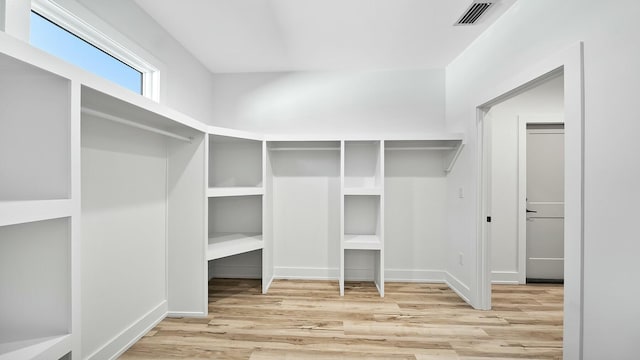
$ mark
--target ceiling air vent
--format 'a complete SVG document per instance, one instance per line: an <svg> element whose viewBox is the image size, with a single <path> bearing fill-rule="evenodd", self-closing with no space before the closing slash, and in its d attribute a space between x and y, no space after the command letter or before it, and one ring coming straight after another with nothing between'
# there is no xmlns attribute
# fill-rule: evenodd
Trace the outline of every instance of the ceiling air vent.
<svg viewBox="0 0 640 360"><path fill-rule="evenodd" d="M492 5L494 5L494 2L484 1L479 1L475 0L469 7L465 12L458 20L454 25L471 25L476 24L479 19L483 16Z"/></svg>

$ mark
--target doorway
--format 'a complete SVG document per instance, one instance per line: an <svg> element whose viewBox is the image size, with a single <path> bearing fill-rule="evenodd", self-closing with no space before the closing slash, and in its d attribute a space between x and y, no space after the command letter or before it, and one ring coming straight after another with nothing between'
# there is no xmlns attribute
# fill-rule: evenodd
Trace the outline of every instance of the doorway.
<svg viewBox="0 0 640 360"><path fill-rule="evenodd" d="M564 106L564 77L560 72L531 87L486 109L484 117L486 160L484 164L486 201L485 210L491 221L487 226L486 236L490 244L491 282L495 284L525 284L528 280L563 279L563 226L562 222L564 194L564 147L563 136L555 133L562 131ZM540 271L550 268L549 263L560 270L551 276ZM533 198L527 203L528 187ZM528 275L528 270L534 271Z"/></svg>
<svg viewBox="0 0 640 360"><path fill-rule="evenodd" d="M485 123L486 112L490 107L525 91L560 73L564 76L565 170L565 183L564 232L564 307L563 354L565 358L582 358L583 300L583 272L584 212L583 208L584 196L584 83L583 68L584 48L580 41L573 45L529 64L518 72L508 74L506 78L499 79L476 99L477 129L477 181L478 187L477 216L476 285L471 302L476 309L491 309L491 245L487 235L491 230L487 208L486 183L488 175L485 169L487 161L486 142L487 127Z"/></svg>

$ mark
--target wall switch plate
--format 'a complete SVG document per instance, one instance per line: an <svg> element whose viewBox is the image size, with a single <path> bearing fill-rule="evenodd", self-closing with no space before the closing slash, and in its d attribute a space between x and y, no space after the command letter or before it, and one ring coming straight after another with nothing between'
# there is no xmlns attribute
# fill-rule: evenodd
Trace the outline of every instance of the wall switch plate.
<svg viewBox="0 0 640 360"><path fill-rule="evenodd" d="M459 187L458 190L458 197L460 198L464 198L464 191L462 187Z"/></svg>
<svg viewBox="0 0 640 360"><path fill-rule="evenodd" d="M463 265L463 253L459 253L459 264L462 265Z"/></svg>

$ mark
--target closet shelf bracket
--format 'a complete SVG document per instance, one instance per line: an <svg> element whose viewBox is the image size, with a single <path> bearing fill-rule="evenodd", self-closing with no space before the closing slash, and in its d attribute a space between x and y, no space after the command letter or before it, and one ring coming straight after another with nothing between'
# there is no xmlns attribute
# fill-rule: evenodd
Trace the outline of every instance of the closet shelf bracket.
<svg viewBox="0 0 640 360"><path fill-rule="evenodd" d="M465 145L462 140L452 152L451 150L451 154L445 157L445 172L447 173L451 172L455 164Z"/></svg>

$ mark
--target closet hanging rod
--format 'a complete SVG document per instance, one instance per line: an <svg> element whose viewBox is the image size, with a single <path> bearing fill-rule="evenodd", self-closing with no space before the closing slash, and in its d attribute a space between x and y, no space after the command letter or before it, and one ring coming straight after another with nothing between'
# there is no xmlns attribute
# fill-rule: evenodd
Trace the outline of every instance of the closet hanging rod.
<svg viewBox="0 0 640 360"><path fill-rule="evenodd" d="M417 147L386 147L385 150L394 151L404 151L423 150L454 150L458 148L456 147L435 147L423 146L419 146Z"/></svg>
<svg viewBox="0 0 640 360"><path fill-rule="evenodd" d="M269 150L274 151L338 151L341 149L338 147L271 147L273 148L269 148Z"/></svg>
<svg viewBox="0 0 640 360"><path fill-rule="evenodd" d="M151 132L184 141L191 142L192 138L187 137L179 135L163 130L142 124L137 123L133 121L122 118L85 107L81 108L82 113L93 116L103 119L115 122Z"/></svg>

